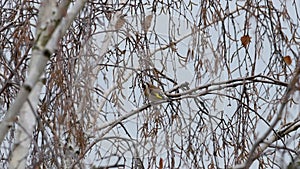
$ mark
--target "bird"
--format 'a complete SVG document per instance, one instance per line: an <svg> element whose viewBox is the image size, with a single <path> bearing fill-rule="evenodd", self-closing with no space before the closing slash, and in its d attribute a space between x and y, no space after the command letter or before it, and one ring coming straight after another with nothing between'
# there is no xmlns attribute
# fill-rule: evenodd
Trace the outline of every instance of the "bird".
<svg viewBox="0 0 300 169"><path fill-rule="evenodd" d="M161 101L164 100L168 100L168 98L160 88L155 86L154 85L149 83L144 83L146 84L142 84L142 86L144 93L145 97L151 102Z"/></svg>

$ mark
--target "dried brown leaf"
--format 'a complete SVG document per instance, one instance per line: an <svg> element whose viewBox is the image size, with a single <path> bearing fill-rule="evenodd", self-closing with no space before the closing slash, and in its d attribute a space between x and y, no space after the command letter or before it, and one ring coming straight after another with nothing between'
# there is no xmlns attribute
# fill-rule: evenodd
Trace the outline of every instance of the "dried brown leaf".
<svg viewBox="0 0 300 169"><path fill-rule="evenodd" d="M151 13L150 15L146 16L144 22L142 24L143 29L145 32L149 32L148 31L151 25L153 16Z"/></svg>
<svg viewBox="0 0 300 169"><path fill-rule="evenodd" d="M159 163L159 169L163 169L163 160L164 159L160 158Z"/></svg>
<svg viewBox="0 0 300 169"><path fill-rule="evenodd" d="M126 16L121 15L117 21L115 27L116 30L118 30L122 28L126 21L124 17Z"/></svg>
<svg viewBox="0 0 300 169"><path fill-rule="evenodd" d="M283 57L284 62L288 65L291 65L292 61L291 57L288 55Z"/></svg>
<svg viewBox="0 0 300 169"><path fill-rule="evenodd" d="M242 36L240 40L241 40L242 45L245 47L247 47L251 41L251 37L249 35L246 35Z"/></svg>

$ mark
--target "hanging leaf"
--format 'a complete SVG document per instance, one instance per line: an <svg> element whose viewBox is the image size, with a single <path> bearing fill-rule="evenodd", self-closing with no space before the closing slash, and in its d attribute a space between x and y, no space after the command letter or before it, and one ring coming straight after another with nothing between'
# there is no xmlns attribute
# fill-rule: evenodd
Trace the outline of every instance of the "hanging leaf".
<svg viewBox="0 0 300 169"><path fill-rule="evenodd" d="M288 55L283 57L284 62L288 65L291 65L292 61L291 57Z"/></svg>
<svg viewBox="0 0 300 169"><path fill-rule="evenodd" d="M142 24L143 30L146 32L148 32L149 27L150 28L153 16L152 14L149 15L145 17L147 18L145 18L143 23Z"/></svg>
<svg viewBox="0 0 300 169"><path fill-rule="evenodd" d="M249 35L245 35L241 37L241 41L243 46L246 47L248 46L251 41L251 37Z"/></svg>
<svg viewBox="0 0 300 169"><path fill-rule="evenodd" d="M118 30L122 28L126 21L125 19L125 15L121 15L117 21L115 25L115 29Z"/></svg>
<svg viewBox="0 0 300 169"><path fill-rule="evenodd" d="M159 163L159 169L163 169L163 160L164 159L160 158Z"/></svg>

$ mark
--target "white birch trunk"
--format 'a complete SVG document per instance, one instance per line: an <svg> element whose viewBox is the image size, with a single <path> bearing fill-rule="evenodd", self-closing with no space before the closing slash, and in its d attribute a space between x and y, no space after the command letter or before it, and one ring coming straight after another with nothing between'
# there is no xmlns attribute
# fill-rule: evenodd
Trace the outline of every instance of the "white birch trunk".
<svg viewBox="0 0 300 169"><path fill-rule="evenodd" d="M13 151L11 155L11 159L9 168L16 169L21 169L25 168L27 156L30 144L32 139L32 135L36 122L35 110L38 105L39 101L38 97L34 96L39 95L40 91L43 86L43 82L39 81L31 92L28 99L29 101L25 102L21 109L17 128L16 126L15 142L15 146Z"/></svg>
<svg viewBox="0 0 300 169"><path fill-rule="evenodd" d="M36 111L37 107L36 108L42 84L37 84L38 80L43 72L50 57L57 47L58 42L62 37L82 8L87 0L79 0L75 2L73 8L67 13L71 0L64 0L57 6L56 2L51 0L46 0L42 3L38 21L37 28L36 43L32 50L32 58L27 77L14 102L10 107L0 124L0 142L2 143L6 135L10 128L16 120L20 112L22 113L21 118L20 125L27 128L18 128L16 137L17 143L11 157L11 163L10 168L25 168L26 160L25 156L28 152L28 150L31 140L31 134L36 123L35 118L31 111ZM31 109L28 103L23 106L28 98L32 101L34 110Z"/></svg>

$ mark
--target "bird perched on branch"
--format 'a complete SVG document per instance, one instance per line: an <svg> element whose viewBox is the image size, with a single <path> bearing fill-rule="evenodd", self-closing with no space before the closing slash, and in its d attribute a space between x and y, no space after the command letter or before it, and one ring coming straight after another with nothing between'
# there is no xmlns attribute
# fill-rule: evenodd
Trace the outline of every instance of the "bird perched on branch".
<svg viewBox="0 0 300 169"><path fill-rule="evenodd" d="M145 97L151 102L166 100L170 100L169 99L164 93L161 89L149 83L144 83L146 84L142 84L142 89L143 87Z"/></svg>

